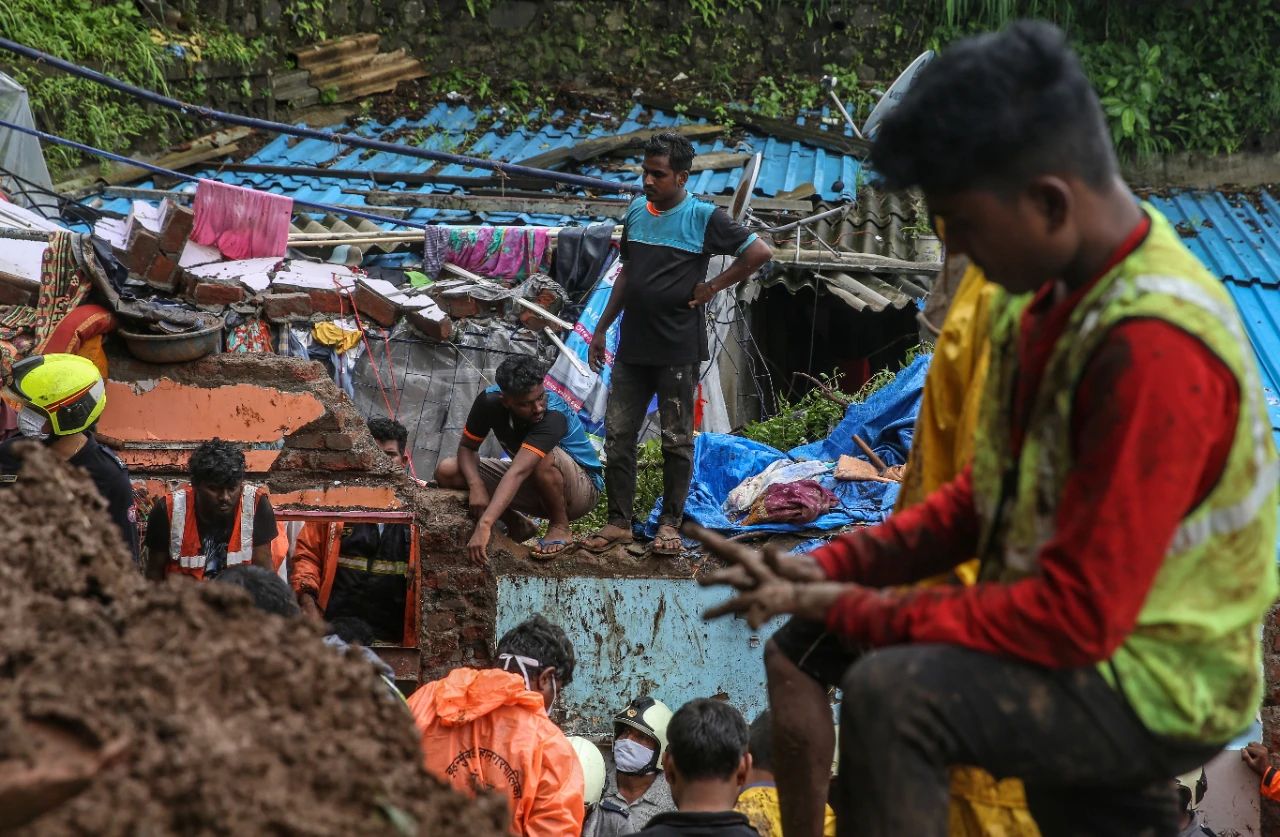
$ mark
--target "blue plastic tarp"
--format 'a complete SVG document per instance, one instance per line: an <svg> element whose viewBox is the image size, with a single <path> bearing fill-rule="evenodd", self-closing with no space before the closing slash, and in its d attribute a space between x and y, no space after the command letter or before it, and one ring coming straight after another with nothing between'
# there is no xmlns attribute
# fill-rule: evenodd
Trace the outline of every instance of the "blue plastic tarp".
<svg viewBox="0 0 1280 837"><path fill-rule="evenodd" d="M858 523L881 523L890 513L898 493L898 485L867 481L837 481L829 473L819 481L839 497L839 505L809 524L763 523L745 527L730 519L723 506L731 490L780 459L836 461L841 454L865 458L852 439L855 434L865 440L888 465L904 464L910 447L913 428L919 409L925 376L931 356L922 356L896 375L893 381L860 403L851 404L842 419L826 439L783 452L769 446L737 436L711 433L700 434L695 441L693 476L685 509L685 517L703 526L729 535L744 532L789 532L809 530L831 530ZM645 532L651 538L656 531L661 505L660 497L646 523Z"/></svg>

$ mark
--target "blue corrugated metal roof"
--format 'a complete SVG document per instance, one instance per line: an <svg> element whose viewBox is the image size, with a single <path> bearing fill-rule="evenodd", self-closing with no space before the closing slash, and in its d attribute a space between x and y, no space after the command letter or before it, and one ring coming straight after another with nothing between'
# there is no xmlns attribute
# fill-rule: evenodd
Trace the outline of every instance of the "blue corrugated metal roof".
<svg viewBox="0 0 1280 837"><path fill-rule="evenodd" d="M1217 275L1222 278L1239 309L1257 358L1274 433L1280 444L1280 202L1265 189L1255 193L1182 192L1149 199L1179 230L1186 245Z"/></svg>
<svg viewBox="0 0 1280 837"><path fill-rule="evenodd" d="M440 103L420 119L362 123L355 132L370 137L393 137L403 143L417 131L422 131L421 147L513 162L591 138L620 134L647 128L706 122L636 106L620 122L583 112L575 115L557 111L544 118L535 112L521 125L495 120L478 138L472 135L482 121L488 122L491 112ZM852 199L858 181L859 159L803 144L750 133L728 145L722 138L693 142L698 153L739 150L764 154L755 194L772 197L810 183L824 200ZM484 176L490 172L452 164L433 170L433 161L359 149L351 150L316 139L299 139L280 135L244 161L249 163L314 167L319 166L348 170L422 172L459 176ZM303 201L364 206L364 196L344 193L343 189L382 189L412 192L463 192L462 187L431 184L411 187L367 184L330 178L220 172L210 168L198 175L290 196ZM729 194L742 175L742 167L728 170L695 172L687 188L699 195ZM572 216L487 213L479 217L492 223L522 223L538 225L560 225L575 220ZM478 217L468 212L421 208L409 214L412 221L464 221ZM581 172L618 182L634 182L637 175L585 165ZM119 198L101 204L106 209L127 213L129 201Z"/></svg>

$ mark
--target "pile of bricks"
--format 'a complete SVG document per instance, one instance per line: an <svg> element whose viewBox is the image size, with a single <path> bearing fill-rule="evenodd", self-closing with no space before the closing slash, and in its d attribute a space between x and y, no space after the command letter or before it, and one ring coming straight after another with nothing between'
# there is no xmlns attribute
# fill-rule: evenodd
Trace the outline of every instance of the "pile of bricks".
<svg viewBox="0 0 1280 837"><path fill-rule="evenodd" d="M171 293L178 292L181 275L179 262L194 225L194 212L170 199L165 199L160 206L158 232L154 231L132 216L126 231L124 248L117 254L130 271L158 290Z"/></svg>

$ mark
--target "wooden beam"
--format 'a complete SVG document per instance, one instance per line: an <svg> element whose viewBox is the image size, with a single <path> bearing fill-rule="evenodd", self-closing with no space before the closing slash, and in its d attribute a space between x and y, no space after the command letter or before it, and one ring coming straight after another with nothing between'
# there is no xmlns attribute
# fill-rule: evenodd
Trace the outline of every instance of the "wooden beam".
<svg viewBox="0 0 1280 837"><path fill-rule="evenodd" d="M839 131L823 131L813 127L797 125L794 121L765 117L742 108L730 107L727 114L738 125L775 138L801 142L816 147L852 156L865 157L871 148L867 140L843 136L843 128ZM638 99L644 106L661 110L667 113L676 113L678 108L685 117L692 118L723 119L724 115L720 112L680 103L659 96L643 95Z"/></svg>
<svg viewBox="0 0 1280 837"><path fill-rule="evenodd" d="M398 206L402 208L419 207L475 212L516 212L538 214L621 218L631 201L546 194L540 197L484 195L460 195L372 190L360 190L351 193L363 195L369 205L381 207ZM801 213L812 211L812 204L808 201L793 201L755 197L751 204L752 210ZM731 195L699 196L719 206L728 207L733 199Z"/></svg>
<svg viewBox="0 0 1280 837"><path fill-rule="evenodd" d="M942 262L912 262L869 253L831 253L826 251L802 249L797 256L796 250L784 247L775 252L774 263L779 266L801 268L822 271L858 271L900 274L937 274L942 268Z"/></svg>
<svg viewBox="0 0 1280 837"><path fill-rule="evenodd" d="M197 138L188 143L172 148L160 155L142 159L154 165L171 169L178 169L234 152L238 149L238 141L254 133L252 128L235 126ZM55 185L55 191L71 197L82 197L92 191L99 182L115 185L151 176L147 170L123 164L111 164L105 174L99 174L96 166L85 170L86 174Z"/></svg>
<svg viewBox="0 0 1280 837"><path fill-rule="evenodd" d="M747 153L731 152L714 152L706 154L700 154L695 157L690 172L697 172L709 170L715 171L736 168L744 165L753 155ZM640 173L643 168L639 165L622 166L620 170L629 172Z"/></svg>
<svg viewBox="0 0 1280 837"><path fill-rule="evenodd" d="M690 124L674 127L654 128L585 140L573 145L554 149L519 161L520 165L545 169L551 169L569 161L584 162L625 147L640 148L651 137L664 132L676 132L691 139L720 134L725 131L724 126L707 124Z"/></svg>

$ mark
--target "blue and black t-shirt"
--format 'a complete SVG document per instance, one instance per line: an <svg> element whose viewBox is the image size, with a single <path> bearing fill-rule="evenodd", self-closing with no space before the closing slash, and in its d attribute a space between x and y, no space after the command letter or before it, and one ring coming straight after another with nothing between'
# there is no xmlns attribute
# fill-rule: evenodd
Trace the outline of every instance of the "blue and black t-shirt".
<svg viewBox="0 0 1280 837"><path fill-rule="evenodd" d="M705 280L711 255L739 256L757 237L716 206L687 195L680 204L665 211L656 211L640 196L628 207L621 244L621 255L626 271L624 310L616 359L625 364L672 366L695 364L708 358L703 309L688 307L695 285Z"/></svg>

